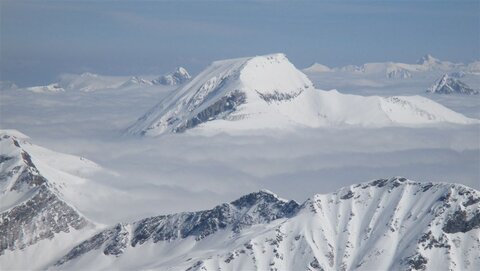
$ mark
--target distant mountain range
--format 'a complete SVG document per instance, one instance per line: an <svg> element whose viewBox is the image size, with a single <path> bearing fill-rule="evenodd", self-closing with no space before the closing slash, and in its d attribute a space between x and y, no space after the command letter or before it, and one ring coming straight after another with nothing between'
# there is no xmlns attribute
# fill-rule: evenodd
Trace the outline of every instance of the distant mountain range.
<svg viewBox="0 0 480 271"><path fill-rule="evenodd" d="M360 66L353 65L343 66L345 67L330 68L324 64L315 63L302 70L307 73L332 72L339 72L363 74L370 75L377 74L389 79L403 79L412 77L417 73L421 73L431 71L458 72L459 71L472 74L480 74L480 61L476 61L468 64L458 63L454 63L447 61L442 61L432 56L427 54L414 64L399 63L393 62L389 62L367 63Z"/></svg>
<svg viewBox="0 0 480 271"><path fill-rule="evenodd" d="M171 86L180 85L186 82L191 78L188 72L185 68L179 67L174 72L163 75L155 79L147 79L136 76L131 77L125 76L107 76L90 73L74 74L65 74L61 75L58 82L43 86L36 86L23 88L19 88L14 84L7 81L3 81L0 86L2 90L10 90L29 91L37 93L55 93L69 91L74 91L89 92L93 91L123 88L142 87L156 85L160 85Z"/></svg>
<svg viewBox="0 0 480 271"><path fill-rule="evenodd" d="M224 131L262 129L288 129L296 126L311 127L354 125L377 127L381 126L420 125L445 122L466 124L476 122L424 97L416 96L398 96L390 97L345 95L335 91L325 91L316 89L306 75L294 67L284 54L269 55L218 61L214 62L188 83L172 93L150 110L128 129L128 133L153 136L171 132L175 133L182 132L199 126L214 131ZM423 63L437 63L429 58ZM371 71L376 65L367 65Z"/></svg>
<svg viewBox="0 0 480 271"><path fill-rule="evenodd" d="M113 269L206 270L348 270L352 269L361 270L479 270L480 258L477 252L480 245L480 192L462 185L442 183L416 182L399 177L380 179L343 188L333 193L314 195L302 203L283 199L266 190L251 193L229 203L223 203L209 210L154 216L131 222L124 222L109 226L99 224L81 214L69 200L69 192L75 193L72 180L79 177L71 173L98 170L98 165L83 158L53 152L32 144L19 132L2 130L0 138L0 207L0 265L4 269L80 269L84 270ZM53 160L57 162L57 169L49 166Z"/></svg>

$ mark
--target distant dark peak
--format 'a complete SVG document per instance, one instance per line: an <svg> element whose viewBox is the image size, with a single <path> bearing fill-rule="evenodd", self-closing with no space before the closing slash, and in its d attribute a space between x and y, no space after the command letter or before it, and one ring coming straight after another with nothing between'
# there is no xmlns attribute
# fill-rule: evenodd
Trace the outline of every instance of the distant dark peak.
<svg viewBox="0 0 480 271"><path fill-rule="evenodd" d="M260 190L260 191L252 193L245 195L234 201L230 203L238 208L250 207L255 205L259 203L259 202L272 203L285 203L286 201L278 198L278 196L272 192L267 190Z"/></svg>
<svg viewBox="0 0 480 271"><path fill-rule="evenodd" d="M369 182L362 186L363 189L370 187L379 187L390 186L395 187L399 186L403 183L407 182L409 180L403 177L393 177L389 179L379 179Z"/></svg>
<svg viewBox="0 0 480 271"><path fill-rule="evenodd" d="M449 74L444 74L441 78L434 83L428 90L427 88L427 93L444 94L461 94L474 95L479 94L479 91L473 89L465 83L458 79L459 77L454 77L447 75Z"/></svg>

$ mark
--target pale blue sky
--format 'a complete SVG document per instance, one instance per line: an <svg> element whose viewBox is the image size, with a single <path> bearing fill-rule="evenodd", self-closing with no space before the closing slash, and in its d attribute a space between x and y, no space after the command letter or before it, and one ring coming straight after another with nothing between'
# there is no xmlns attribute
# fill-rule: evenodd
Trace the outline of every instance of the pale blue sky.
<svg viewBox="0 0 480 271"><path fill-rule="evenodd" d="M360 1L312 2L299 1L293 2L271 1L252 2L208 1L159 2L151 1L17 1L0 0L0 79L13 81L21 86L50 83L61 73L78 73L88 71L102 74L123 75L146 74L161 74L172 70L177 66L184 66L194 74L213 60L278 52L284 52L295 65L302 68L315 61L332 66L379 61L389 61L414 62L424 54L429 53L441 59L459 62L468 62L480 58L480 1Z"/></svg>

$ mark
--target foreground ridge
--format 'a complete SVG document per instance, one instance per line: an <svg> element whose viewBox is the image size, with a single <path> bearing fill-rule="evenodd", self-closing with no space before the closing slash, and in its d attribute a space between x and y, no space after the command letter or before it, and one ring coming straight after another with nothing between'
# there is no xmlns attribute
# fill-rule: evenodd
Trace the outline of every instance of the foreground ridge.
<svg viewBox="0 0 480 271"><path fill-rule="evenodd" d="M478 191L459 184L413 182L401 177L381 179L343 188L331 194L317 194L300 205L293 201L282 200L271 192L264 190L244 196L230 203L221 204L210 210L159 216L144 219L131 223L120 223L84 241L56 262L55 269L85 268L94 263L97 268L144 268L182 270L265 270L270 269L287 270L390 269L413 270L446 270L450 269L475 270L480 266L479 241L480 225L480 196Z"/></svg>
<svg viewBox="0 0 480 271"><path fill-rule="evenodd" d="M82 229L92 224L72 206L65 202L61 197L55 186L45 178L35 165L30 155L21 145L15 136L0 133L0 147L1 151L0 158L0 194L3 199L8 199L6 204L1 207L0 218L0 255L4 254L5 250L23 249L45 239L51 239L58 234Z"/></svg>

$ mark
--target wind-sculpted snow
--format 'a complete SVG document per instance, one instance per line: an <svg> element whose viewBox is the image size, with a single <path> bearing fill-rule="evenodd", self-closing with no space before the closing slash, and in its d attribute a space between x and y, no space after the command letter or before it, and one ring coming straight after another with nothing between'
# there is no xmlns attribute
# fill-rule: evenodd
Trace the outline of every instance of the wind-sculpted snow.
<svg viewBox="0 0 480 271"><path fill-rule="evenodd" d="M59 198L55 187L42 175L34 164L30 155L21 146L17 138L7 134L1 134L0 143L0 194L1 198L0 217L0 255L4 254L4 250L19 250L45 239L51 239L57 234L61 232L67 233L73 230L80 230L90 223L72 207Z"/></svg>
<svg viewBox="0 0 480 271"><path fill-rule="evenodd" d="M461 185L441 183L418 183L402 178L376 180L343 188L334 193L314 196L300 205L280 199L269 192L263 191L247 195L233 202L205 211L147 218L133 223L122 223L104 231L83 242L57 261L55 268L117 268L175 270L405 270L478 270L480 263L478 251L480 247L480 195L478 191Z"/></svg>
<svg viewBox="0 0 480 271"><path fill-rule="evenodd" d="M335 91L325 91L316 89L306 75L294 67L283 54L270 55L219 61L213 63L190 82L168 96L144 115L128 128L128 133L152 136L173 132L178 133L198 126L213 131L226 131L264 129L285 129L293 126L316 127L354 125L375 127L421 125L446 122L450 123L469 124L475 121L429 100L416 96L381 97L377 96L364 97L355 95L345 95ZM367 71L385 70L388 78L403 78L412 77L408 66L384 65L370 63L361 68ZM408 106L396 106L394 100L400 100ZM423 65L416 65L419 70Z"/></svg>

